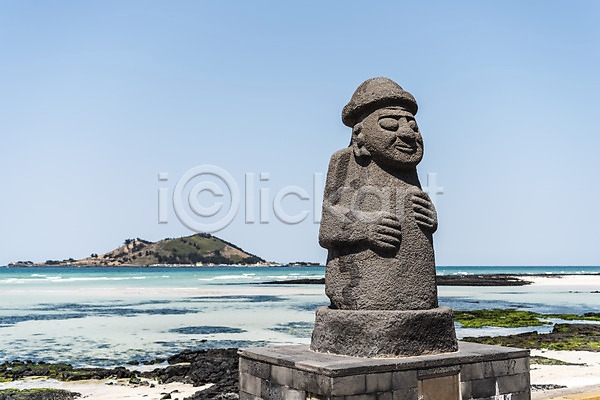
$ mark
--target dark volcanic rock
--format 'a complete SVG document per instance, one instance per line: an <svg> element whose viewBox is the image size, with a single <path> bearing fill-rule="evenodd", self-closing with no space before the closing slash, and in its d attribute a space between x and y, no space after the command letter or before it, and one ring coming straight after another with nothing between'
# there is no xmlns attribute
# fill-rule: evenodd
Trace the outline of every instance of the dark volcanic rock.
<svg viewBox="0 0 600 400"><path fill-rule="evenodd" d="M540 391L553 390L557 389L566 388L567 386L555 384L532 384L531 386L531 390L534 391Z"/></svg>
<svg viewBox="0 0 600 400"><path fill-rule="evenodd" d="M113 369L95 368L83 368L75 369L69 364L51 364L42 362L36 363L29 361L22 361L16 360L12 362L5 362L0 365L0 378L7 380L14 380L34 376L44 376L63 381L72 381L92 379L105 379L113 377L118 379L135 377L135 372L130 371L123 367L118 367Z"/></svg>
<svg viewBox="0 0 600 400"><path fill-rule="evenodd" d="M532 282L522 279L519 276L503 274L482 274L478 275L437 275L436 280L438 286L522 286L531 284Z"/></svg>
<svg viewBox="0 0 600 400"><path fill-rule="evenodd" d="M0 400L70 400L78 398L82 395L81 394L64 390L54 389L31 389L27 390L9 389L5 390L0 390Z"/></svg>
<svg viewBox="0 0 600 400"><path fill-rule="evenodd" d="M150 372L145 372L140 376L158 380L165 383L177 382L188 383L198 386L213 383L211 387L205 390L199 391L187 399L194 400L212 399L219 400L225 400L238 399L238 360L237 349L231 349L186 350L167 359L170 365L165 368L157 368ZM17 360L0 364L0 377L4 380L12 380L32 376L45 376L59 380L68 381L92 379L123 378L135 379L141 373L121 367L112 369L94 368L88 368L74 369L70 364L56 364L25 362ZM12 390L10 391L0 391L0 400L69 400L80 394L63 391L24 391Z"/></svg>
<svg viewBox="0 0 600 400"><path fill-rule="evenodd" d="M196 386L212 383L212 387L198 392L187 399L193 400L208 399L238 399L238 360L237 349L209 349L207 350L186 350L168 359L170 366L154 370L143 374L144 377L156 379L166 383L175 382L191 383Z"/></svg>
<svg viewBox="0 0 600 400"><path fill-rule="evenodd" d="M437 286L521 286L531 284L531 282L521 278L520 276L503 274L482 274L478 275L437 275L436 280ZM305 278L301 279L263 282L263 284L279 284L283 285L290 284L325 284L325 278Z"/></svg>
<svg viewBox="0 0 600 400"><path fill-rule="evenodd" d="M262 282L262 284L276 284L274 285L281 284L285 285L288 284L325 284L325 278L304 278L302 279L284 280L276 281L272 281Z"/></svg>
<svg viewBox="0 0 600 400"><path fill-rule="evenodd" d="M495 345L533 349L570 350L576 350L600 352L600 325L596 324L555 324L552 333L544 334L540 334L536 332L528 332L514 335L490 337L470 337L464 338L461 340L472 342Z"/></svg>

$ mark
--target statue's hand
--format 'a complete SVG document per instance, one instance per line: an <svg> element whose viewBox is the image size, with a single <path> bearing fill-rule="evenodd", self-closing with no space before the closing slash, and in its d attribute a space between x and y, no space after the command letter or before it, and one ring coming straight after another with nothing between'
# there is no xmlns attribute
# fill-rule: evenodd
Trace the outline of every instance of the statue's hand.
<svg viewBox="0 0 600 400"><path fill-rule="evenodd" d="M391 213L381 213L375 220L368 224L366 238L371 247L377 250L386 252L398 250L401 242L401 225L397 217Z"/></svg>
<svg viewBox="0 0 600 400"><path fill-rule="evenodd" d="M423 228L431 231L432 233L436 231L438 224L436 211L434 206L429 197L426 193L421 191L413 194L412 196L413 210L413 214L417 224Z"/></svg>

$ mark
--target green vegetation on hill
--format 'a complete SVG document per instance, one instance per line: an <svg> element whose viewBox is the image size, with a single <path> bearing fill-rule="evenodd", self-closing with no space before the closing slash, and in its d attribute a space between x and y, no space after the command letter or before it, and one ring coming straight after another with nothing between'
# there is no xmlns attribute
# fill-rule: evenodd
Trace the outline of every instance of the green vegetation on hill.
<svg viewBox="0 0 600 400"><path fill-rule="evenodd" d="M200 233L189 236L178 238L169 238L156 242L152 242L138 238L134 239L126 239L121 247L104 254L93 253L87 258L78 261L72 258L61 260L49 260L40 265L51 266L71 265L76 266L144 266L158 264L184 264L189 265L204 264L226 265L237 264L254 264L266 261L253 254L246 252L237 246L231 243L209 234ZM12 265L35 265L29 261L28 263L16 263Z"/></svg>
<svg viewBox="0 0 600 400"><path fill-rule="evenodd" d="M226 248L226 243L219 239L212 237L205 237L198 235L189 237L169 240L159 243L157 256L159 260L175 263L180 260L185 260L184 262L194 263L199 262L220 264L218 263L237 263L242 262L244 258L236 254L229 259L222 255L222 251Z"/></svg>
<svg viewBox="0 0 600 400"><path fill-rule="evenodd" d="M261 258L246 252L234 245L221 239L208 234L197 234L191 236L173 239L167 239L154 243L145 244L144 246L139 246L135 249L129 259L138 264L192 264L201 263L206 264L210 263L215 264L252 264L265 261Z"/></svg>

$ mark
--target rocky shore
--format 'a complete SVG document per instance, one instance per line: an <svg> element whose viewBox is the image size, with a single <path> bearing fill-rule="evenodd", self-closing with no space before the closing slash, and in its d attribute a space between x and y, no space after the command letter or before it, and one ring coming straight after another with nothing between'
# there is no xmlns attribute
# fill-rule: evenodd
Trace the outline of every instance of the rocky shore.
<svg viewBox="0 0 600 400"><path fill-rule="evenodd" d="M531 275L492 274L482 274L478 275L437 275L436 280L438 286L522 286L532 284L525 278L533 276ZM308 278L303 278L305 279L284 280L263 282L263 284L281 285L298 284L325 284L325 278L319 278L314 279Z"/></svg>
<svg viewBox="0 0 600 400"><path fill-rule="evenodd" d="M544 334L540 334L536 332L527 332L519 334L504 336L496 336L472 337L464 338L461 340L486 344L533 349L566 350L572 350L594 352L600 352L600 324L555 324L551 333Z"/></svg>
<svg viewBox="0 0 600 400"><path fill-rule="evenodd" d="M222 400L238 398L238 361L237 348L228 348L230 349L186 350L171 357L167 360L170 365L165 368L158 368L141 375L146 378L151 378L166 383L175 382L190 383L196 386L200 386L211 383L213 386L198 392L186 400L198 400L209 399Z"/></svg>
<svg viewBox="0 0 600 400"><path fill-rule="evenodd" d="M10 389L6 390L0 390L0 400L71 400L79 398L81 394L64 390L48 389L31 389L25 390Z"/></svg>
<svg viewBox="0 0 600 400"><path fill-rule="evenodd" d="M67 382L93 380L118 379L128 379L128 385L149 385L147 378L161 384L180 383L191 384L196 387L212 384L213 385L190 396L185 400L203 400L207 399L222 400L238 399L238 362L237 349L231 349L187 350L173 356L168 359L169 366L145 372L141 372L121 367L112 369L94 368L74 368L68 364L60 364L36 363L29 361L16 361L0 364L0 382L7 382L34 377L45 377ZM78 393L61 390L34 389L20 391L15 389L0 390L0 400L69 400L79 397ZM176 395L166 393L162 399L174 399Z"/></svg>
<svg viewBox="0 0 600 400"><path fill-rule="evenodd" d="M208 400L229 400L238 399L238 361L237 348L228 349L186 350L167 359L168 366L155 368L150 371L142 372L121 367L111 369L93 368L74 368L67 364L36 363L29 361L16 361L0 364L0 382L7 382L29 378L35 376L43 376L66 382L75 381L113 379L128 380L128 386L138 386L160 384L184 383L200 388L194 394L183 396L175 391L164 393L163 399ZM531 332L508 336L467 338L462 340L491 344L534 349L575 350L596 352L600 351L600 325L586 324L555 324L553 332L546 334ZM61 390L36 389L23 391L9 389L0 391L0 400L69 400L79 398L78 393ZM585 364L569 363L551 358L537 356L532 358L532 364L538 365L577 368ZM554 386L545 383L531 386L533 390L545 390L559 385ZM165 360L158 359L143 364L161 363Z"/></svg>
<svg viewBox="0 0 600 400"><path fill-rule="evenodd" d="M118 379L129 378L127 379L136 378L136 373L123 367L118 367L113 369L97 368L81 368L77 369L68 364L61 363L53 364L42 362L37 363L30 361L24 361L16 360L11 362L5 362L0 365L0 382L12 381L30 377L37 377L41 376L62 381L76 381L94 379L98 380L111 378Z"/></svg>

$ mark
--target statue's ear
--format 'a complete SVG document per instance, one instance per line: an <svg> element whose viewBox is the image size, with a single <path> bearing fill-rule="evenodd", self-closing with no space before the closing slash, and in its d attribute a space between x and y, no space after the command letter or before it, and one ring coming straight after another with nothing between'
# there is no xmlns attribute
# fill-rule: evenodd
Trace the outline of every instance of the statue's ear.
<svg viewBox="0 0 600 400"><path fill-rule="evenodd" d="M353 151L355 156L360 159L365 159L371 157L370 153L365 146L364 134L362 132L362 123L357 123L353 128L352 139L353 147Z"/></svg>

